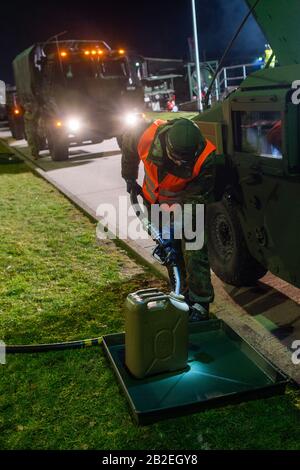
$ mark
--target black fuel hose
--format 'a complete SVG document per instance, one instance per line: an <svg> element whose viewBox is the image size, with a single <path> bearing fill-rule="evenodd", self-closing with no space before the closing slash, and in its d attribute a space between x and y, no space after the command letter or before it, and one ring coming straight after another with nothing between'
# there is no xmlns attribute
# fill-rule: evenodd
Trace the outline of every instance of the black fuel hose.
<svg viewBox="0 0 300 470"><path fill-rule="evenodd" d="M98 337L98 338L78 340L76 341L63 342L55 343L42 344L22 345L7 345L4 351L8 354L27 353L36 353L53 351L73 349L81 349L94 346L98 346L102 341L102 337Z"/></svg>
<svg viewBox="0 0 300 470"><path fill-rule="evenodd" d="M134 209L136 215L141 222L144 229L152 238L158 246L164 247L164 241L160 233L158 228L151 223L145 214L140 205L138 199L138 195L136 189L132 189L130 196L130 200L131 204ZM171 263L173 264L169 265L172 271L172 275L174 282L174 292L176 295L180 295L181 289L181 279L179 266L175 262L175 264Z"/></svg>

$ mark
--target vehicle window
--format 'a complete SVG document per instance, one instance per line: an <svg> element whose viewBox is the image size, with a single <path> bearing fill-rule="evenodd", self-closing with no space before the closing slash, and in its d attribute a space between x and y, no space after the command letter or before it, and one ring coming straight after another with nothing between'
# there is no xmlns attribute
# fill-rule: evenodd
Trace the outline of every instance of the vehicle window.
<svg viewBox="0 0 300 470"><path fill-rule="evenodd" d="M77 62L69 62L64 64L64 74L66 79L70 80L74 79L93 78L122 78L126 77L126 64L122 61L105 61L101 62L87 61L79 61Z"/></svg>
<svg viewBox="0 0 300 470"><path fill-rule="evenodd" d="M96 78L97 74L95 68L94 68L92 63L88 62L70 62L66 64L64 64L64 73L66 78L69 79L94 78Z"/></svg>
<svg viewBox="0 0 300 470"><path fill-rule="evenodd" d="M275 158L282 159L282 123L280 111L256 111L246 112L242 111L240 112L235 112L236 115L234 120L235 124L235 150L264 157Z"/></svg>
<svg viewBox="0 0 300 470"><path fill-rule="evenodd" d="M101 64L101 75L106 78L123 78L127 76L126 67L125 63L122 61L115 61L109 60L107 61L103 61Z"/></svg>

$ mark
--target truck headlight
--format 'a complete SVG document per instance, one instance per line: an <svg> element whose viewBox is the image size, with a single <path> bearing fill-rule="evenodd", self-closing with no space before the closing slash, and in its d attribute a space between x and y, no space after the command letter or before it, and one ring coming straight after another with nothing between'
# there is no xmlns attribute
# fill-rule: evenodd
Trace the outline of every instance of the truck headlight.
<svg viewBox="0 0 300 470"><path fill-rule="evenodd" d="M68 129L73 132L74 132L78 131L81 127L81 123L79 119L75 118L70 118L67 122Z"/></svg>
<svg viewBox="0 0 300 470"><path fill-rule="evenodd" d="M139 115L136 113L129 113L125 115L125 123L130 126L132 126L136 125L139 119Z"/></svg>

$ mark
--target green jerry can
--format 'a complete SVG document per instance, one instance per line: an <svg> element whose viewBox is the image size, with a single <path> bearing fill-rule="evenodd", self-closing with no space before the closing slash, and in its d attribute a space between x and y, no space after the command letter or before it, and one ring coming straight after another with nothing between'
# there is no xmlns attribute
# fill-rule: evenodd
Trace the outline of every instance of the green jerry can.
<svg viewBox="0 0 300 470"><path fill-rule="evenodd" d="M151 375L179 370L186 368L188 356L188 314L189 308L185 301L183 296L179 296L172 293L167 295L156 289L148 289L135 292L128 295L125 304L125 362L128 369L135 378L143 378Z"/></svg>

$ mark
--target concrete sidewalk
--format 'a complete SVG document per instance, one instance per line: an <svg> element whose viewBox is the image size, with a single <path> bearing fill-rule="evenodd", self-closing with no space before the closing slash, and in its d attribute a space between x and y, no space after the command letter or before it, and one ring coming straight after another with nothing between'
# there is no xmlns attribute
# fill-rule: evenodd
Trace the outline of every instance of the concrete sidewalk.
<svg viewBox="0 0 300 470"><path fill-rule="evenodd" d="M213 313L223 320L272 362L300 384L300 366L293 365L291 358L292 352L290 348L293 340L300 339L300 306L291 299L270 286L260 282L261 289L239 289L224 285L217 277L213 275L213 282L216 294L216 298L213 307ZM0 130L0 138L5 145L10 145L16 152L33 170L52 184L87 213L96 220L102 219L97 214L97 209L100 204L110 204L116 208L119 204L119 196L123 197L130 207L128 196L120 172L121 157L118 145L115 139L105 141L100 144L72 147L70 160L66 162L52 162L47 151L42 153L42 158L37 161L32 160L25 141L14 142L7 130ZM121 240L124 246L139 256L141 260L151 266L159 273L166 276L166 270L153 260L151 253L154 245L148 236L146 240L133 240L129 238ZM261 302L265 310L255 309L251 312L251 305ZM294 325L292 331L288 332L285 327L289 324ZM114 218L110 215L104 219L111 224ZM117 234L121 239L125 235L121 232ZM274 295L278 301L274 306ZM117 220L117 230L119 230L119 225ZM142 171L139 178L142 179Z"/></svg>

